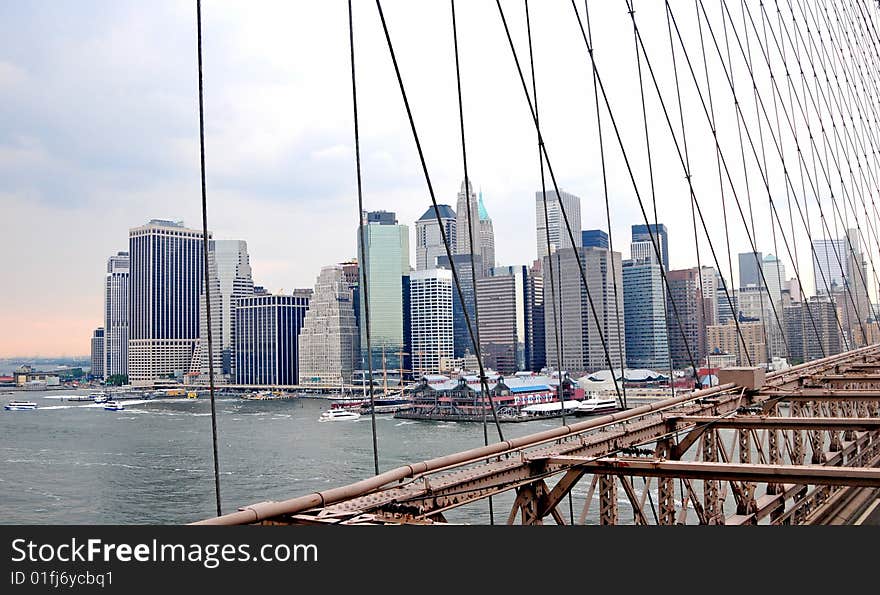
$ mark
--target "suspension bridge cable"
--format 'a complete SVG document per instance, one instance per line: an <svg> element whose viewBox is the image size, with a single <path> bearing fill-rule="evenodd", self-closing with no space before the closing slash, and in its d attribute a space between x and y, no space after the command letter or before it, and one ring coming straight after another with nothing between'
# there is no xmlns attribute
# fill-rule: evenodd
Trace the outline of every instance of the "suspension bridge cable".
<svg viewBox="0 0 880 595"><path fill-rule="evenodd" d="M544 159L541 146L544 140L538 135L538 151L541 182L541 190L549 274L551 295L551 307L556 348L556 365L559 381L557 387L558 399L563 403L564 395L562 378L564 367L564 343L563 328L561 317L557 310L557 292L556 281L557 277L554 270L553 257L550 239L549 213L547 205L546 188L546 182L544 172ZM539 115L530 20L528 6L528 0L524 0L532 89L532 95L535 107L536 120ZM566 425L565 420L564 403L562 407L562 425ZM561 298L562 294L560 286L559 291L559 310L562 310ZM557 195L557 200L561 205L562 197ZM546 298L544 302L546 309Z"/></svg>
<svg viewBox="0 0 880 595"><path fill-rule="evenodd" d="M640 54L638 50L638 43L634 31L633 36L638 77L645 143L647 161L655 232L659 230L659 222L656 198L656 192L653 163L644 88ZM669 327L669 307L668 302L672 300L672 296L668 286L668 281L666 277L665 264L661 257L660 245L656 245L654 235L650 234L652 246L655 250L657 261L661 271L661 283L665 289L663 303L667 355L671 396L675 397L674 375ZM686 348L693 365L693 360L684 333L682 333ZM597 85L594 84L594 89L596 101L596 110L599 111ZM645 214L646 224L646 229L650 229L650 225ZM680 327L681 323L676 312L676 318ZM585 0L585 14L587 11L587 0ZM590 34L589 43L593 40ZM665 257L668 261L669 257L667 253Z"/></svg>
<svg viewBox="0 0 880 595"><path fill-rule="evenodd" d="M624 407L627 407L626 390L626 363L623 351L625 341L621 333L622 316L620 312L620 299L617 280L617 269L614 265L614 249L609 200L605 153L601 113L599 109L598 94L595 71L591 69L598 136L600 152L600 160L602 172L603 192L605 206L606 222L608 228L609 248L608 256L612 277L613 292L614 296L618 347L618 356L621 366L621 384ZM587 10L587 31L590 38L590 46L595 50L592 40L591 26ZM617 373L611 370L612 375Z"/></svg>
<svg viewBox="0 0 880 595"><path fill-rule="evenodd" d="M676 153L683 168L690 192L696 197L689 171L670 117L669 113L662 95L660 91L658 82L655 75L645 47L637 26L634 24L636 35L640 47L653 84L659 100L670 135L676 148ZM694 200L694 204L709 245L710 251L716 266L719 270L721 269L720 262L711 239L706 221L703 215L699 200ZM725 295L732 312L735 308L729 291L725 287ZM738 335L743 337L739 322L738 317L734 317ZM722 153L722 163L725 164L725 171L730 180L730 175L723 158ZM580 18L575 5L573 4L578 21L580 24ZM610 113L610 106L606 95L606 103ZM630 17L635 21L634 14ZM695 77L692 67L691 74ZM747 352L747 357L750 362L750 358ZM736 194L734 191L734 196L736 199ZM687 52L684 56L688 57ZM689 58L688 63L690 67Z"/></svg>
<svg viewBox="0 0 880 595"><path fill-rule="evenodd" d="M474 302L475 342L473 346L475 353L481 346L479 331L478 294L475 267L473 239L474 239L473 224L471 213L471 192L468 171L462 93L455 7L455 0L450 0L454 55L455 59L456 79L461 141L466 200L468 233L468 244L470 248L471 281L474 295ZM485 403L486 395L481 389L481 404L484 445L488 445L488 432ZM488 502L490 521L490 525L494 525L494 513L493 500L490 495ZM467 307L462 302L462 308Z"/></svg>
<svg viewBox="0 0 880 595"><path fill-rule="evenodd" d="M563 348L564 342L562 320L557 316L556 301L556 288L554 284L553 257L551 246L549 230L549 217L546 198L546 183L544 175L544 160L541 146L543 139L539 137L538 141L539 145L538 150L545 232L550 278L554 332L556 347L558 380L557 389L557 398L560 403L561 415L561 425L566 426L565 405L565 396L563 372L564 353ZM531 23L528 5L528 0L524 0L525 18L529 53L530 71L532 86L532 96L534 103L536 120L539 116L533 47L531 31ZM574 525L573 501L570 491L568 497L570 520L570 524ZM562 299L561 282L560 278L559 296L560 300L559 310L562 310L561 297ZM562 197L557 195L557 200L561 205ZM624 407L626 402L624 397ZM546 309L546 300L544 302Z"/></svg>
<svg viewBox="0 0 880 595"><path fill-rule="evenodd" d="M364 220L360 149L356 75L353 30L353 21L352 0L348 0L348 16L353 114L358 202L359 241L361 254L363 262L359 262L360 280L360 292L364 309L364 324L367 347L367 362L370 392L371 426L374 469L375 474L379 475L378 448L378 443L375 413L374 381L372 360L373 356L371 338L370 316L367 271L367 255L365 235L368 228ZM401 372L401 384L404 376Z"/></svg>
<svg viewBox="0 0 880 595"><path fill-rule="evenodd" d="M215 387L213 363L213 341L210 294L209 258L207 212L204 119L202 39L201 8L201 0L196 0L197 32L199 108L200 166L201 186L201 202L203 235L202 240L206 312L208 362L212 431L212 445L216 508L217 516L221 516L221 502L215 397Z"/></svg>
<svg viewBox="0 0 880 595"><path fill-rule="evenodd" d="M496 4L507 38L508 42L528 105L532 121L535 125L539 137L541 149L547 164L547 169L557 196L561 196L558 185L540 129L518 57L512 39L503 9L500 4L500 0L496 0ZM589 309L602 345L606 363L610 369L618 400L623 405L619 383L613 371L614 367L611 356L586 277L586 272L582 260L580 252L574 247L573 252L577 263L580 275L589 305ZM564 206L560 200L560 209L572 246L576 246L570 223Z"/></svg>
<svg viewBox="0 0 880 595"><path fill-rule="evenodd" d="M426 182L434 209L435 215L450 265L455 286L462 304L466 304L463 294L457 270L453 260L448 236L440 218L438 205L408 99L381 4L381 0L376 0L376 4L403 101ZM480 375L481 388L488 397L500 442L504 440L503 434L492 395L488 388L488 384L483 364L481 351L477 347L476 354ZM464 307L465 320L472 344L479 347L471 319Z"/></svg>

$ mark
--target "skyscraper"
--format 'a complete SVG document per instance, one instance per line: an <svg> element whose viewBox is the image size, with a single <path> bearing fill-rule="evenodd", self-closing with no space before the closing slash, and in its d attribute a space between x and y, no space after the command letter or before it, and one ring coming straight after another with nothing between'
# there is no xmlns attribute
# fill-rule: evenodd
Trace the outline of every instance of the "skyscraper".
<svg viewBox="0 0 880 595"><path fill-rule="evenodd" d="M844 287L848 265L848 251L845 247L845 241L837 239L826 240L822 239L814 239L812 243L813 249L813 264L815 288L815 295L828 295L829 291L833 292L835 287L840 288Z"/></svg>
<svg viewBox="0 0 880 595"><path fill-rule="evenodd" d="M465 182L462 181L460 190L457 196L456 217L456 245L455 254L480 254L480 224L479 209L477 197L473 190L472 180L468 180L469 186L467 194L465 190ZM471 226L468 225L468 213L470 213ZM469 229L471 234L469 238Z"/></svg>
<svg viewBox="0 0 880 595"><path fill-rule="evenodd" d="M361 253L360 236L358 236L358 261L361 265L361 275L366 278L366 292L362 283L359 292L359 317L362 358L371 357L373 370L382 370L383 362L388 369L401 369L403 363L400 354L405 351L404 313L404 278L410 275L409 252L409 234L407 226L397 224L392 212L380 217L367 213L367 223L357 230L359 235L363 231L366 254ZM369 301L371 354L366 354L366 324L364 299L365 295Z"/></svg>
<svg viewBox="0 0 880 595"><path fill-rule="evenodd" d="M646 368L659 371L668 370L670 364L665 311L665 295L661 271L662 267L655 258L641 261L629 260L623 262L622 275L627 366L634 368Z"/></svg>
<svg viewBox="0 0 880 595"><path fill-rule="evenodd" d="M660 260L665 270L669 270L668 236L666 228L664 224L653 224L647 225L641 224L631 225L632 242L634 244L638 242L647 242L647 248L656 256L656 252L653 247L652 236L658 244L661 256ZM634 260L637 256L633 254Z"/></svg>
<svg viewBox="0 0 880 595"><path fill-rule="evenodd" d="M604 231L600 229L595 229L591 230L584 230L581 232L582 236L582 247L596 247L608 249L610 244L608 234Z"/></svg>
<svg viewBox="0 0 880 595"><path fill-rule="evenodd" d="M299 337L299 384L336 385L351 382L352 374L359 365L360 355L357 350L359 343L352 286L346 278L343 265L324 266L318 277Z"/></svg>
<svg viewBox="0 0 880 595"><path fill-rule="evenodd" d="M190 366L194 349L199 337L200 328L199 301L204 281L202 232L186 228L182 223L155 219L144 225L130 230L129 249L130 258L129 313L130 318L128 364L130 383L139 386L149 386L162 379L182 375Z"/></svg>
<svg viewBox="0 0 880 595"><path fill-rule="evenodd" d="M441 255L446 256L446 251L433 205L416 221L416 270L424 270L436 267L436 258ZM455 255L457 247L457 226L456 213L447 205L438 205L439 215L450 246L451 252Z"/></svg>
<svg viewBox="0 0 880 595"><path fill-rule="evenodd" d="M694 365L700 366L705 356L705 332L699 271L695 268L679 270L672 270L667 272L668 290L668 311L667 332L669 337L670 353L674 367L679 369Z"/></svg>
<svg viewBox="0 0 880 595"><path fill-rule="evenodd" d="M451 270L437 268L413 272L410 278L410 313L413 377L418 378L426 374L435 374L440 373L443 361L453 358L453 317L452 308L453 280Z"/></svg>
<svg viewBox="0 0 880 595"><path fill-rule="evenodd" d="M480 255L482 258L483 267L482 276L486 276L491 268L495 266L495 246L493 222L489 216L484 204L482 192L480 190L478 201L479 229L479 239Z"/></svg>
<svg viewBox="0 0 880 595"><path fill-rule="evenodd" d="M557 324L561 325L562 368L574 374L609 368L602 342L604 337L614 368L622 368L626 360L623 292L619 286L615 292L614 281L621 284L622 274L620 254L599 248L578 248L595 312L595 318L578 267L575 249L568 248L556 252L551 256L545 256L542 263L542 270L548 270L551 257L558 285L555 298L558 316ZM548 365L556 366L559 361L556 344L557 329L554 325L549 292L545 292L545 350ZM596 317L601 326L597 328ZM612 268L617 270L612 274Z"/></svg>
<svg viewBox="0 0 880 595"><path fill-rule="evenodd" d="M105 335L103 326L93 330L91 341L90 376L97 378L104 378L104 353Z"/></svg>
<svg viewBox="0 0 880 595"><path fill-rule="evenodd" d="M774 304L777 304L781 299L783 287L785 286L785 267L779 259L771 254L769 254L763 258L762 264L763 272L767 285L767 293Z"/></svg>
<svg viewBox="0 0 880 595"><path fill-rule="evenodd" d="M763 287L763 283L761 279L761 271L763 264L763 254L760 252L748 252L738 254L739 268L740 288L746 287L752 285L759 287Z"/></svg>
<svg viewBox="0 0 880 595"><path fill-rule="evenodd" d="M213 366L214 381L221 384L228 382L231 378L222 374L222 339L221 322L220 287L214 248L214 243L212 239L209 243L207 264L208 270L208 287L210 291L210 299L211 313L210 317L211 333L210 350L208 327L209 320L207 307L208 297L204 288L199 299L199 336L194 349L189 371L187 375L187 382L205 384L210 381L212 371L209 366ZM213 354L209 360L209 350Z"/></svg>
<svg viewBox="0 0 880 595"><path fill-rule="evenodd" d="M842 351L842 343L838 327L834 301L825 295L812 297L804 301L794 302L787 308L785 313L786 335L790 348L792 363L799 363L837 354Z"/></svg>
<svg viewBox="0 0 880 595"><path fill-rule="evenodd" d="M547 240L549 235L551 249L559 250L582 246L581 219L581 211L580 198L562 190L558 196L554 190L547 190L546 195L547 218L545 223L544 202L544 194L539 189L536 193L536 209L537 253L539 258L543 258L548 255ZM563 208L571 230L570 237L563 215ZM575 242L572 246L572 236Z"/></svg>
<svg viewBox="0 0 880 595"><path fill-rule="evenodd" d="M299 335L309 304L311 290L297 290L291 295L257 295L241 298L238 303L235 334L236 344L236 380L238 384L261 385L298 385L298 359Z"/></svg>
<svg viewBox="0 0 880 595"><path fill-rule="evenodd" d="M481 348L485 358L484 364L503 374L511 374L525 368L526 331L528 322L526 314L528 275L526 266L507 266L490 268L489 276L477 281L477 301L479 316L479 329Z"/></svg>
<svg viewBox="0 0 880 595"><path fill-rule="evenodd" d="M535 261L528 271L526 294L526 336L525 351L526 369L537 372L546 366L544 315L544 276L541 266L542 262L540 259Z"/></svg>
<svg viewBox="0 0 880 595"><path fill-rule="evenodd" d="M457 289L453 286L453 318L454 358L462 358L467 353L475 355L472 342L468 331L466 316L470 318L472 326L476 331L475 314L475 294L472 274L471 272L471 254L459 254L452 256L464 299L464 304L460 298ZM446 268L452 270L448 259L445 255L438 257L438 268ZM477 272L475 276L480 277L479 272L482 268L482 258L478 255L474 255L474 268Z"/></svg>
<svg viewBox="0 0 880 595"><path fill-rule="evenodd" d="M114 375L128 375L129 309L129 287L130 273L128 252L120 252L108 259L104 290L104 360L103 371L105 380Z"/></svg>

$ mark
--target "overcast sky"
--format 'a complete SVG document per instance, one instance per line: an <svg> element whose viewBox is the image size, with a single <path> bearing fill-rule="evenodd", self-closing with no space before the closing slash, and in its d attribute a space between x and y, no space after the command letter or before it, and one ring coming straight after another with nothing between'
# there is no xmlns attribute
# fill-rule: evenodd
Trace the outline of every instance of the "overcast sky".
<svg viewBox="0 0 880 595"><path fill-rule="evenodd" d="M153 218L182 219L190 227L200 227L195 2L183 1L51 1L0 3L0 253L4 267L0 307L0 356L87 354L91 329L102 325L102 286L107 256L128 247L128 230ZM216 238L247 240L255 282L277 292L312 286L321 266L355 256L357 215L346 2L242 2L207 0L203 7L206 149L209 225ZM494 1L457 2L469 172L495 224L497 264L529 264L535 259L535 193L540 187L535 130ZM570 2L555 0L530 5L542 130L559 187L582 197L582 227L607 229L590 62ZM354 12L365 208L392 210L409 227L431 204L374 2L357 1ZM454 206L462 172L449 1L383 2L438 201ZM632 27L625 0L590 3L597 62L640 192L653 218ZM660 221L669 227L672 268L696 266L691 205L683 168L643 60L656 196ZM744 176L732 96L705 22L703 26L718 136L746 217L752 202L759 251L774 252L767 193L747 140ZM692 181L725 275L729 278L716 157L709 126L681 49L676 48ZM745 65L728 22L735 82L757 151L761 121L772 191L809 294L814 288L809 244L797 210L792 234L783 169L762 114L758 119ZM614 247L628 257L631 224L644 222L608 113L601 107ZM636 16L676 134L681 132L665 13L660 2L636 1ZM780 77L780 137L795 191L806 204L814 237L823 237L808 169L802 186L793 139L782 112L788 89ZM674 10L704 95L708 99L693 2L675 2ZM522 1L502 2L523 67L528 64ZM724 181L736 281L736 253L750 249L742 220ZM769 118L774 118L773 90L750 27L755 72ZM723 52L723 31L717 2L705 4ZM809 156L806 129L795 102L791 116ZM819 168L815 179L829 217L828 186ZM790 278L795 271L777 229L778 250ZM715 265L701 227L701 264ZM730 2L739 35L746 34L738 2ZM781 65L774 45L769 54L775 70ZM803 96L814 127L819 119ZM774 17L769 29L784 39ZM762 28L757 4L752 15Z"/></svg>

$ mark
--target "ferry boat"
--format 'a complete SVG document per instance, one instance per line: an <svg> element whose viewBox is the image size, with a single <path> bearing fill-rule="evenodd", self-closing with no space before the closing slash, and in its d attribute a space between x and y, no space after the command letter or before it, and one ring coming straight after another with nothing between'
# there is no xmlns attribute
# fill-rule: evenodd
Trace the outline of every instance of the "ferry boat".
<svg viewBox="0 0 880 595"><path fill-rule="evenodd" d="M400 410L408 408L412 403L411 399L400 396L390 396L386 397L374 397L375 414L394 413ZM367 414L371 413L371 404L369 400L365 400L359 406L360 413Z"/></svg>
<svg viewBox="0 0 880 595"><path fill-rule="evenodd" d="M110 411L121 411L125 409L124 404L118 401L112 400L108 400L104 405L104 409Z"/></svg>
<svg viewBox="0 0 880 595"><path fill-rule="evenodd" d="M334 421L352 421L360 418L360 413L343 408L331 408L321 413L318 422Z"/></svg>
<svg viewBox="0 0 880 595"><path fill-rule="evenodd" d="M618 408L617 402L615 398L593 396L580 402L578 408L574 411L574 415L579 416L585 416L596 415L616 411Z"/></svg>
<svg viewBox="0 0 880 595"><path fill-rule="evenodd" d="M8 403L4 406L4 409L12 411L31 410L37 409L37 404L34 402L13 400Z"/></svg>

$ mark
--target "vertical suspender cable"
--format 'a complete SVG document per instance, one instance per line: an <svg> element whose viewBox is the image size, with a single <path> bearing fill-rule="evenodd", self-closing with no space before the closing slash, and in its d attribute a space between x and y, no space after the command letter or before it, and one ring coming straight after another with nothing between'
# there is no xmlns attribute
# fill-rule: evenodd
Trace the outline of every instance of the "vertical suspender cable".
<svg viewBox="0 0 880 595"><path fill-rule="evenodd" d="M203 234L203 259L205 291L209 380L212 430L213 465L217 516L221 515L221 504L217 434L213 361L213 343L211 313L209 269L208 262L208 232L205 164L204 117L203 97L202 52L201 2L197 0L196 4L197 14L198 83L199 91L199 119L200 153L201 195Z"/></svg>
<svg viewBox="0 0 880 595"><path fill-rule="evenodd" d="M371 413L371 422L374 470L375 474L379 475L377 434L375 412L375 402L373 381L372 351L366 263L367 259L365 236L366 228L364 223L363 212L362 184L359 139L359 130L356 77L354 52L352 2L348 0L348 12L353 112L357 180L359 233L360 251L363 262L359 262L360 280L360 291L364 306L364 327L366 332L367 352L367 359ZM403 376L401 372L400 381L403 382Z"/></svg>
<svg viewBox="0 0 880 595"><path fill-rule="evenodd" d="M479 332L478 295L476 277L473 241L474 237L471 213L471 201L470 182L468 172L463 109L457 30L455 11L455 0L450 0L456 74L457 92L459 113L463 168L464 174L468 232L468 244L470 248L471 279L474 303L475 351L481 348ZM488 430L485 405L486 395L482 390L482 377L481 380L481 394L480 403L481 407L484 444L488 446ZM493 500L491 495L488 500L490 519L490 524L494 525L494 513ZM466 309L466 305L462 302L462 308ZM454 264L450 262L450 268Z"/></svg>

